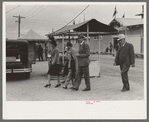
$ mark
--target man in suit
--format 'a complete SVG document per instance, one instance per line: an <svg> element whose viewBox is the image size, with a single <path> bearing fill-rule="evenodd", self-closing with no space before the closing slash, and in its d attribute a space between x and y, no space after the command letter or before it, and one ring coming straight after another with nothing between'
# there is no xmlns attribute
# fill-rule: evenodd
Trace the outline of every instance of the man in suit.
<svg viewBox="0 0 149 122"><path fill-rule="evenodd" d="M120 65L121 72L121 76L123 85L122 91L121 89L122 92L130 90L130 88L128 78L128 72L131 65L133 66L131 67L135 67L135 61L134 48L132 44L126 42L125 39L125 35L123 34L119 34L119 40L118 38L119 44L121 46L119 46L116 56L115 60L114 65Z"/></svg>
<svg viewBox="0 0 149 122"><path fill-rule="evenodd" d="M78 68L76 73L75 84L72 88L72 90L73 90L77 91L79 88L80 82L81 84L82 76L84 75L85 82L86 88L82 91L87 91L91 90L90 82L89 67L90 60L89 59L90 53L90 49L88 44L86 44L85 40L84 42L85 38L83 35L79 35L78 38L78 40L79 44L80 44L78 53L76 55L78 63Z"/></svg>

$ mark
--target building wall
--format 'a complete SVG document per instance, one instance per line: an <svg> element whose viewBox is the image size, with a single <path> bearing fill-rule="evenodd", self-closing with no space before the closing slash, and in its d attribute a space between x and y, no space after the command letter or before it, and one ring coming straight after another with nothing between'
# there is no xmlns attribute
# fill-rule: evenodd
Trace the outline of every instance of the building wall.
<svg viewBox="0 0 149 122"><path fill-rule="evenodd" d="M143 53L144 53L144 45L143 47L144 43L143 38L144 33L143 30L143 26L141 25L137 25L139 26L133 26L128 28L126 32L126 41L130 43L134 46L134 49L135 53L140 53L138 54Z"/></svg>
<svg viewBox="0 0 149 122"><path fill-rule="evenodd" d="M142 27L140 26L131 26L133 27L129 27L127 30L127 35L141 35L141 33L143 34ZM142 32L141 32L141 31L142 31Z"/></svg>
<svg viewBox="0 0 149 122"><path fill-rule="evenodd" d="M138 54L139 53L140 55L141 51L141 45L140 47L141 43L141 39L140 35L128 35L126 39L128 43L130 43L134 46L134 50L135 54Z"/></svg>

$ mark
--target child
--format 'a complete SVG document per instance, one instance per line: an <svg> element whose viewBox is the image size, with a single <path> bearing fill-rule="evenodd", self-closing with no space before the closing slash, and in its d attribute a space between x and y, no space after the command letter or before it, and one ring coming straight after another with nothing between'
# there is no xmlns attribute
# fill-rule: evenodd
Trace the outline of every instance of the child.
<svg viewBox="0 0 149 122"><path fill-rule="evenodd" d="M65 85L62 87L65 89L67 89L67 85L69 84L70 80L72 80L72 85L74 85L73 79L75 78L75 61L70 53L68 53L68 61L66 65L66 66L68 69L68 76L67 74Z"/></svg>

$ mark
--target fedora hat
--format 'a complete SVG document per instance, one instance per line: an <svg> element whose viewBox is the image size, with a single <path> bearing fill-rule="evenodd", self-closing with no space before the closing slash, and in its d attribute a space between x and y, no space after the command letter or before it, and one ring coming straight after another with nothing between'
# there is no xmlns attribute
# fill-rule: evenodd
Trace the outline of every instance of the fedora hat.
<svg viewBox="0 0 149 122"><path fill-rule="evenodd" d="M79 34L77 39L85 38L85 36L81 34L80 36Z"/></svg>
<svg viewBox="0 0 149 122"><path fill-rule="evenodd" d="M71 42L67 42L66 46L71 46L72 48L72 43Z"/></svg>
<svg viewBox="0 0 149 122"><path fill-rule="evenodd" d="M123 34L119 34L119 38L117 39L118 41L125 38L125 35Z"/></svg>

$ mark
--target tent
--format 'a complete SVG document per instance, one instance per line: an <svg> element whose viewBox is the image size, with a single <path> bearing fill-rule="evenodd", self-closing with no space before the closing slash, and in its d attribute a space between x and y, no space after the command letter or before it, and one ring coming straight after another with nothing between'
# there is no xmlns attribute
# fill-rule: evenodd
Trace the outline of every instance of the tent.
<svg viewBox="0 0 149 122"><path fill-rule="evenodd" d="M87 36L87 42L90 46L89 41L89 37L90 35L94 35L99 36L99 43L101 38L101 35L117 34L118 32L117 30L112 27L107 25L100 22L95 19L90 19L92 20L85 21L81 23L75 25L71 25L65 26L54 32L49 35L55 36L59 36L61 35L63 36L62 45L63 47L64 45L64 35L74 35L83 34ZM99 58L100 53L99 53L98 54L98 62L99 66L98 64L99 68L98 66L99 77L100 75L100 56ZM63 49L62 47L63 51L61 52L64 52L64 47ZM100 48L99 48L99 51L97 52L100 52ZM100 47L100 43L99 44L99 47ZM63 60L64 62L64 57ZM72 30L74 31L71 31Z"/></svg>
<svg viewBox="0 0 149 122"><path fill-rule="evenodd" d="M36 61L36 54L37 56L36 52L37 54L36 43L47 43L48 41L47 37L44 37L40 35L31 29L27 32L27 33L20 37L18 37L18 40L27 40L29 44L28 49L28 54L32 61L32 63L34 63L35 65Z"/></svg>
<svg viewBox="0 0 149 122"><path fill-rule="evenodd" d="M78 32L85 32L82 34L88 34L86 33L88 29L89 34L97 35L100 34L104 35L105 34L112 34L117 33L117 30L112 27L109 26L100 22L95 19L90 19L92 20L85 21L81 23L74 25L72 25L66 26L50 34L50 35L57 36L55 35L69 34L70 29L71 30L74 30L75 32L70 33L71 35L78 34Z"/></svg>
<svg viewBox="0 0 149 122"><path fill-rule="evenodd" d="M40 42L49 40L47 38L40 35L31 29L27 32L27 33L20 37L17 38L20 39L24 39L30 41L35 41Z"/></svg>

